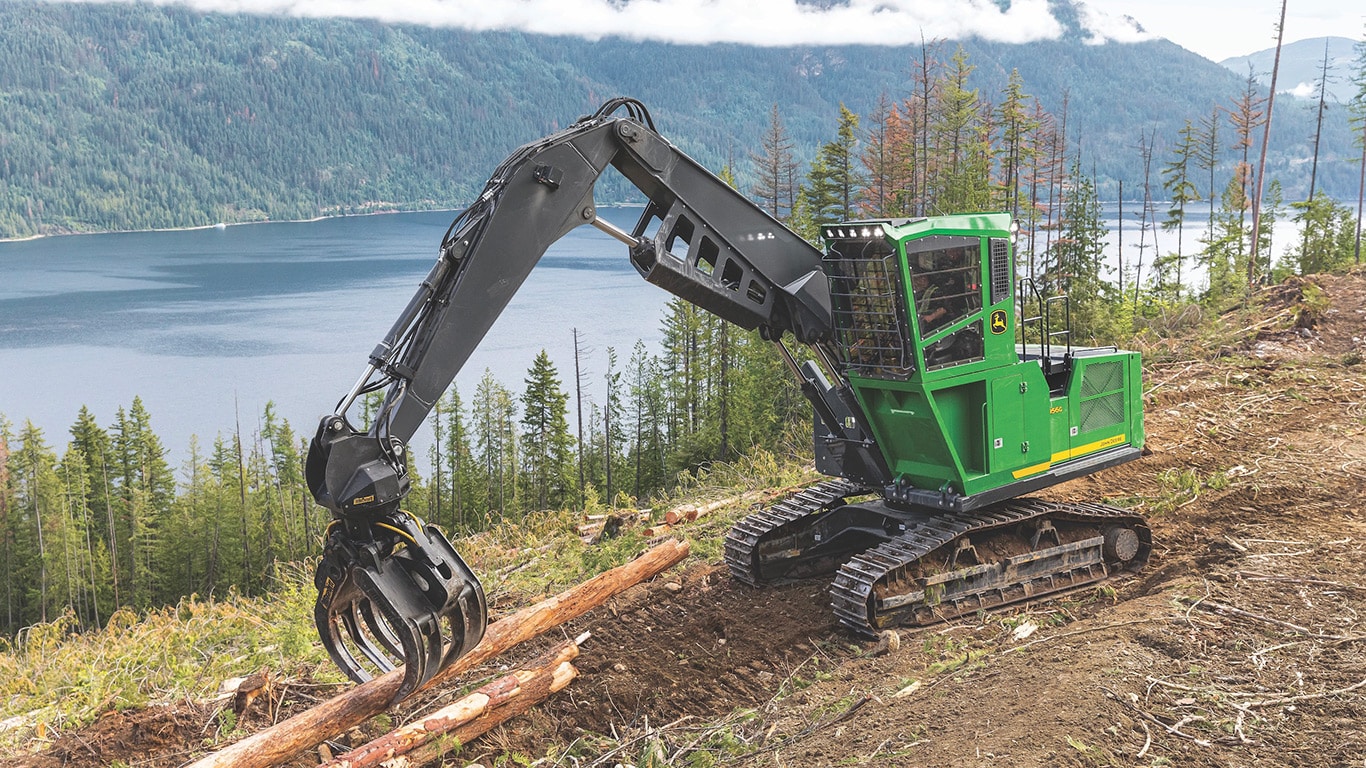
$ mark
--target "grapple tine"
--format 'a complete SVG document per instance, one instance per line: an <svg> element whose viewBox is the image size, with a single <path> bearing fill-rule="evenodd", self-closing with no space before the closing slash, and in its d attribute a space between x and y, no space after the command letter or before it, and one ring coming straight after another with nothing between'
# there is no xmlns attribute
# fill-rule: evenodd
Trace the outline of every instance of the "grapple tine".
<svg viewBox="0 0 1366 768"><path fill-rule="evenodd" d="M404 664L404 678L395 700L403 698L431 678L440 667L442 642L437 619L407 572L397 564L398 558L392 558L382 571L366 567L358 568L356 574L359 586L370 598L373 606L392 629L401 647Z"/></svg>
<svg viewBox="0 0 1366 768"><path fill-rule="evenodd" d="M364 682L372 677L372 673L355 654L352 648L361 648L363 654L382 672L392 668L392 664L377 663L373 653L367 653L360 643L364 638L355 616L355 602L364 598L351 578L339 564L325 555L315 578L320 590L315 606L315 621L321 640L329 655L348 677L356 682Z"/></svg>
<svg viewBox="0 0 1366 768"><path fill-rule="evenodd" d="M372 602L367 599L357 604L361 618L371 637L379 641L386 651L388 656L401 658L403 654L401 642L395 635L387 621L375 615ZM393 665L388 668L392 669Z"/></svg>
<svg viewBox="0 0 1366 768"><path fill-rule="evenodd" d="M351 640L351 644L358 648L369 662L382 673L390 671L396 667L397 663L393 657L402 655L399 649L386 652L376 647L374 640L379 638L388 650L388 644L383 642L382 633L378 632L370 618L369 601L368 597L361 596L351 602L345 610L333 610L339 616Z"/></svg>

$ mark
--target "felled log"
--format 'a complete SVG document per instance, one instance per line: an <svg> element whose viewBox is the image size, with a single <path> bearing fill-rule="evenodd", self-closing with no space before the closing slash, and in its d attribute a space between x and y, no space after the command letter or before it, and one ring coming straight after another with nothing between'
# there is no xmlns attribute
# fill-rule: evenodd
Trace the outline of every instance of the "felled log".
<svg viewBox="0 0 1366 768"><path fill-rule="evenodd" d="M566 686L578 673L569 662L576 658L585 635L568 642L544 655L521 670L494 680L461 699L414 722L396 729L325 764L322 768L394 768L431 762L460 744L464 744L514 715L525 711Z"/></svg>
<svg viewBox="0 0 1366 768"><path fill-rule="evenodd" d="M641 522L648 522L652 513L651 509L644 509L617 513L584 516L585 522L576 526L576 531L585 544L592 544L606 533L607 538L614 536L621 526L632 526Z"/></svg>
<svg viewBox="0 0 1366 768"><path fill-rule="evenodd" d="M679 524L681 522L692 522L701 517L705 517L723 508L737 504L744 503L759 498L762 494L757 491L751 491L739 495L717 500L700 505L686 504L668 510L665 514L665 522L670 526Z"/></svg>
<svg viewBox="0 0 1366 768"><path fill-rule="evenodd" d="M524 641L580 616L629 588L666 570L684 559L688 553L688 543L671 539L660 544L635 560L603 573L560 594L523 609L490 625L476 648L436 675L428 685L439 685L470 669L482 664ZM280 763L385 711L393 701L403 677L401 668L347 690L312 708L196 761L190 768L263 768Z"/></svg>
<svg viewBox="0 0 1366 768"><path fill-rule="evenodd" d="M691 522L696 520L698 516L698 506L694 504L685 504L669 510L665 513L665 523L669 525L675 525L681 522Z"/></svg>
<svg viewBox="0 0 1366 768"><path fill-rule="evenodd" d="M540 676L522 685L523 693L505 705L490 711L479 718L458 728L451 732L449 741L437 740L429 742L415 749L406 756L383 764L385 768L410 768L434 763L457 745L462 745L508 720L525 712L544 699L567 686L577 675L577 671L569 662L560 664L549 676ZM543 686L546 692L539 692Z"/></svg>

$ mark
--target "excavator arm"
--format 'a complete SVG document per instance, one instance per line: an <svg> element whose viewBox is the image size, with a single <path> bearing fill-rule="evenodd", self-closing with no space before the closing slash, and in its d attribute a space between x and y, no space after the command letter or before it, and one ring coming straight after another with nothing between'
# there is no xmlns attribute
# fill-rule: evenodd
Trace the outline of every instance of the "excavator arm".
<svg viewBox="0 0 1366 768"><path fill-rule="evenodd" d="M314 614L323 642L338 665L356 681L405 663L401 699L480 641L486 621L485 599L477 578L438 529L399 509L409 487L406 452L409 440L550 245L578 226L590 224L626 244L631 262L645 280L775 343L811 400L827 438L845 443L846 477L868 483L884 483L888 473L870 438L850 414L857 412L846 386L831 386L813 362L799 364L781 340L787 334L810 346L831 372L838 364L827 345L832 335L831 300L820 252L661 137L643 104L618 98L567 129L519 148L497 168L477 200L455 219L442 242L435 265L383 340L372 351L365 372L320 425L309 449L306 476L314 497L334 515L316 577L319 595ZM598 218L594 185L611 166L643 193L649 203L630 233ZM358 429L346 416L357 399L381 389L386 394L371 423Z"/></svg>

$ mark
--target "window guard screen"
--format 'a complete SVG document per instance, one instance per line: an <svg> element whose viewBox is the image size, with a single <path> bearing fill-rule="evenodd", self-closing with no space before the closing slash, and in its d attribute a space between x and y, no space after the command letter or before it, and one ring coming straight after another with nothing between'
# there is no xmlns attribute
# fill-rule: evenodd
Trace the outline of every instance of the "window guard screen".
<svg viewBox="0 0 1366 768"><path fill-rule="evenodd" d="M862 375L883 378L906 378L915 371L905 320L907 315L897 253L888 242L880 240L844 240L832 242L823 262L830 283L836 348L847 367Z"/></svg>

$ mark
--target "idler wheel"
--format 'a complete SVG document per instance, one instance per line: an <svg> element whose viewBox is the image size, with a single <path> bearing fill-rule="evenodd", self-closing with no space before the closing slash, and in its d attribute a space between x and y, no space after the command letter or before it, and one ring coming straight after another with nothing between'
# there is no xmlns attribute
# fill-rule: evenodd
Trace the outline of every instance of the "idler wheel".
<svg viewBox="0 0 1366 768"><path fill-rule="evenodd" d="M1107 560L1128 563L1135 559L1140 549L1140 541L1137 533L1131 528L1120 526L1115 526L1104 530L1103 552Z"/></svg>

